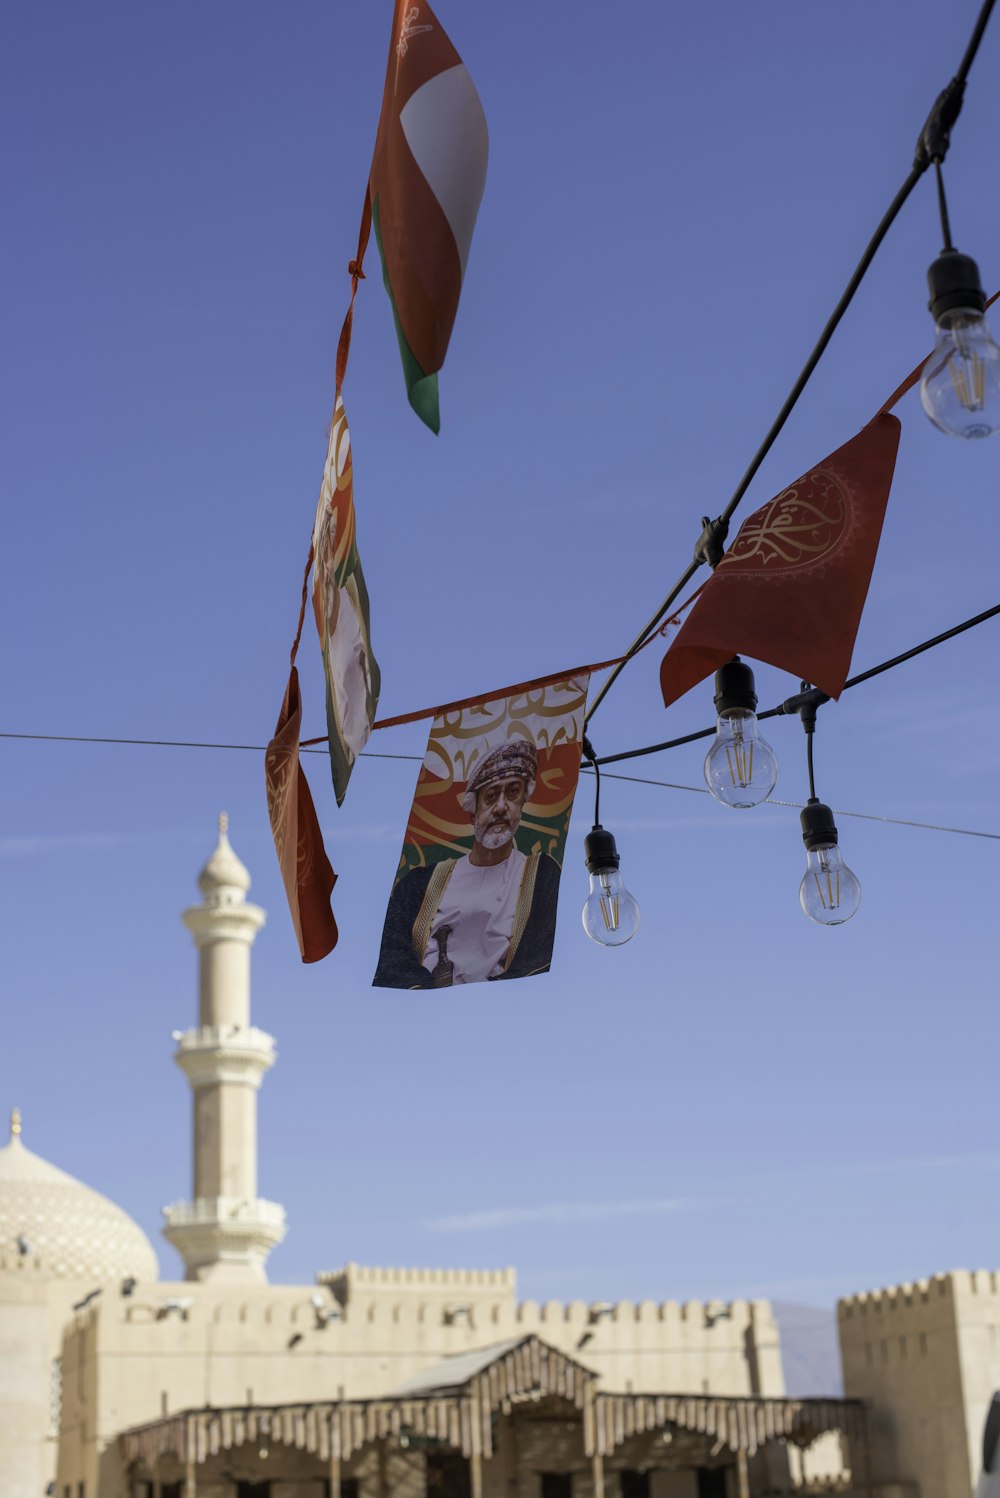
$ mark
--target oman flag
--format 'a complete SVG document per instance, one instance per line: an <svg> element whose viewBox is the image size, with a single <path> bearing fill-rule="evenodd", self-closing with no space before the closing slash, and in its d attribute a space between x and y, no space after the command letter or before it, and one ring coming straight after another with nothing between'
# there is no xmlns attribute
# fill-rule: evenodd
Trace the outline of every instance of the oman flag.
<svg viewBox="0 0 1000 1498"><path fill-rule="evenodd" d="M381 115L369 182L371 216L382 264L384 282L392 304L410 405L436 434L440 429L437 374L443 364L456 314L487 167L488 135L480 99L464 65L429 4L395 0L392 34Z"/></svg>

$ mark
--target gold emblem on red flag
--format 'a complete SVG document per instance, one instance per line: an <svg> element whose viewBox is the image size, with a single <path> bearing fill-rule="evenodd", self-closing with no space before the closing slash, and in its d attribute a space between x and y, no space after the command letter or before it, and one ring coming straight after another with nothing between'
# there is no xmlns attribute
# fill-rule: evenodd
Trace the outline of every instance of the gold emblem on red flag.
<svg viewBox="0 0 1000 1498"><path fill-rule="evenodd" d="M832 470L817 469L783 491L747 520L717 569L721 571L727 564L738 566L741 572L775 572L815 566L828 562L841 551L852 529L853 507L848 490Z"/></svg>

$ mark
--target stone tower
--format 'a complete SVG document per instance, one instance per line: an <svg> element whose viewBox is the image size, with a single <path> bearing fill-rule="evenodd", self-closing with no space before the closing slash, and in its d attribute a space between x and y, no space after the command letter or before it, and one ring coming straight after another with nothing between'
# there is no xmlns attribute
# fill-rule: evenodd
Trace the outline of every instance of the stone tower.
<svg viewBox="0 0 1000 1498"><path fill-rule="evenodd" d="M178 1046L175 1056L193 1091L193 1199L165 1208L165 1236L183 1256L188 1280L266 1281L265 1259L286 1232L284 1208L257 1197L257 1093L264 1074L275 1061L274 1038L250 1025L250 948L266 917L263 910L245 899L252 879L228 842L228 818L220 816L218 845L198 877L203 902L185 911L182 917L199 952L199 1022L196 1028L173 1034Z"/></svg>

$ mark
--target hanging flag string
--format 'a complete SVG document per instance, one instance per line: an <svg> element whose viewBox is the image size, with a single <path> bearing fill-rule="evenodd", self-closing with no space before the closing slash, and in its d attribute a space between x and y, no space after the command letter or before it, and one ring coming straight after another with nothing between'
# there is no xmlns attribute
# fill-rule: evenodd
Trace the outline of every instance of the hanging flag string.
<svg viewBox="0 0 1000 1498"><path fill-rule="evenodd" d="M348 272L352 279L351 298L339 339L336 360L336 394L340 394L346 372L352 334L354 305L360 280L366 279L363 267L363 262L371 227L371 211L370 192L366 189L356 257L348 263Z"/></svg>
<svg viewBox="0 0 1000 1498"><path fill-rule="evenodd" d="M303 576L301 600L296 632L290 654L290 665L294 667L303 629L308 600L308 588L310 575L314 558L314 550L311 543Z"/></svg>
<svg viewBox="0 0 1000 1498"><path fill-rule="evenodd" d="M621 664L622 657L578 666L527 681L499 688L488 696L505 697L520 692L543 688L557 681L585 673L592 674ZM466 698L378 720L373 725L373 730L391 728L424 720L446 713L458 711L474 705L484 700L484 693L480 692ZM670 618L664 621L654 635L644 642L643 649L656 639L662 637L670 627L679 622L682 614L695 600L700 592L700 588L683 602ZM301 741L302 748L328 743L327 735Z"/></svg>

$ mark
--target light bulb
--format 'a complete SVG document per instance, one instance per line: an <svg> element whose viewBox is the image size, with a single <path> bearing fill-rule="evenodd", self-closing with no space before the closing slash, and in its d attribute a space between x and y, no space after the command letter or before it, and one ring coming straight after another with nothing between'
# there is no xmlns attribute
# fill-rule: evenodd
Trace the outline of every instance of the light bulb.
<svg viewBox="0 0 1000 1498"><path fill-rule="evenodd" d="M704 773L708 788L715 799L727 806L738 809L748 809L766 800L776 785L778 770L776 758L771 747L760 735L758 721L755 712L738 709L718 718L716 739L705 760Z"/></svg>
<svg viewBox="0 0 1000 1498"><path fill-rule="evenodd" d="M985 316L985 298L974 259L949 249L934 261L927 275L932 298L930 304L937 332L934 350L923 367L920 384L921 400L926 414L938 428L948 434L971 439L988 436L1000 429L1000 349L992 337Z"/></svg>
<svg viewBox="0 0 1000 1498"><path fill-rule="evenodd" d="M948 434L966 438L978 438L988 436L1000 429L1000 347L993 341L985 316L972 309L958 309L943 315L937 326L935 349L924 365L920 384L921 400L926 413L938 428Z"/></svg>
<svg viewBox="0 0 1000 1498"><path fill-rule="evenodd" d="M619 946L630 940L638 930L640 915L638 904L623 883L619 870L620 861L613 835L597 824L585 840L585 853L590 876L590 893L583 908L582 919L585 932L593 941L606 946Z"/></svg>
<svg viewBox="0 0 1000 1498"><path fill-rule="evenodd" d="M800 886L800 902L805 913L815 922L829 926L842 924L856 914L861 902L861 886L856 876L847 866L838 847L808 851L806 871Z"/></svg>
<svg viewBox="0 0 1000 1498"><path fill-rule="evenodd" d="M848 868L837 845L838 835L830 808L812 798L801 813L802 833L807 852L806 869L799 890L800 903L805 914L816 923L829 926L843 924L858 912L861 902L861 886L855 874Z"/></svg>
<svg viewBox="0 0 1000 1498"><path fill-rule="evenodd" d="M757 703L752 670L737 657L715 672L715 700L718 717L716 739L705 760L704 773L709 792L721 803L734 809L745 809L758 805L769 796L777 781L778 767L772 747L761 737L755 710Z"/></svg>

